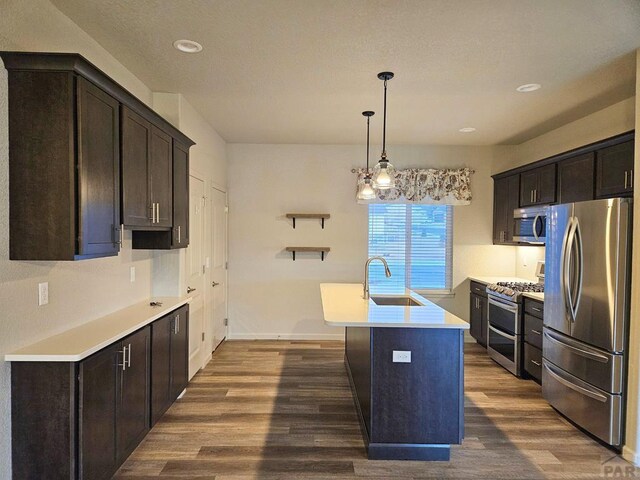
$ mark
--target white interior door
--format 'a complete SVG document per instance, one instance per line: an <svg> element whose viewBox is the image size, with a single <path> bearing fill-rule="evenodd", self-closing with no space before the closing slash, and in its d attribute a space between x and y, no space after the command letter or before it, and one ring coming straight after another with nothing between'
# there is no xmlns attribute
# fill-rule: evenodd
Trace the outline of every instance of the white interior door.
<svg viewBox="0 0 640 480"><path fill-rule="evenodd" d="M212 351L226 338L226 330L225 321L227 314L227 206L226 193L212 187L211 204L211 239L211 280L210 289L212 301L212 307L209 316L211 324L209 331L212 332L211 340L208 351Z"/></svg>
<svg viewBox="0 0 640 480"><path fill-rule="evenodd" d="M203 366L205 355L204 341L205 319L204 305L205 281L204 269L205 263L204 232L204 210L205 206L204 191L204 182L196 177L190 175L189 184L190 188L189 211L190 215L189 222L189 245L186 252L187 264L187 293L192 296L189 309L189 379Z"/></svg>

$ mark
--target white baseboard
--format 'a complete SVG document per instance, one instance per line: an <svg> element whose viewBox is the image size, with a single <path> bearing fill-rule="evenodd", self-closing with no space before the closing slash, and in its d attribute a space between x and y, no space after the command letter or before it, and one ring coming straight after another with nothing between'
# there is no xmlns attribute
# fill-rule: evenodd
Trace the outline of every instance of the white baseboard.
<svg viewBox="0 0 640 480"><path fill-rule="evenodd" d="M230 333L227 337L228 340L317 340L344 340L344 333L332 334L242 334Z"/></svg>
<svg viewBox="0 0 640 480"><path fill-rule="evenodd" d="M629 447L625 445L623 448L622 453L623 458L628 461L632 463L636 466L640 466L640 456L634 450Z"/></svg>

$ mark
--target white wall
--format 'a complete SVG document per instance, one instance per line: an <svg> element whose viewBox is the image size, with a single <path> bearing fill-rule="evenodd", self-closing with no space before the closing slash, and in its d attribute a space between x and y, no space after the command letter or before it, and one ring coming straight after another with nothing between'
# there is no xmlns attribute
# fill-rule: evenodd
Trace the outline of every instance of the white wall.
<svg viewBox="0 0 640 480"><path fill-rule="evenodd" d="M367 206L355 202L355 176L349 170L363 165L365 146L285 145L263 145L229 144L228 148L230 205L229 312L230 337L235 338L310 338L341 337L342 332L323 325L319 286L323 282L362 282L367 250ZM456 297L436 300L463 318L468 318L468 275L515 275L515 247L492 246L492 183L489 173L496 149L489 147L403 147L389 147L390 160L399 168L418 167L471 167L477 171L472 178L473 204L454 208L454 262L453 281ZM323 231L318 221L298 221L295 231L284 215L289 212L319 212L332 214ZM331 251L323 263L317 255L301 255L293 262L290 254L283 251L285 246L331 246Z"/></svg>
<svg viewBox="0 0 640 480"><path fill-rule="evenodd" d="M131 250L131 234L125 231L125 240L121 253L116 257L75 262L21 262L8 260L9 243L8 226L8 129L7 106L7 71L2 67L0 73L0 302L2 313L0 328L0 355L150 297L152 293L152 276L159 271L166 276L178 275L174 263L162 261L170 258L173 253L154 253ZM152 92L95 41L46 0L4 0L0 9L0 50L79 52L147 104L152 104ZM185 122L182 130L202 146L193 149L193 163L207 172L207 154L211 151L217 162L215 172L210 175L224 185L225 181L225 144L210 127L195 114L191 106L185 103L181 106ZM0 479L11 479L10 376L10 365L2 362L0 366ZM37 307L37 284L48 280L50 296L49 305ZM129 283L129 266L136 266L136 282Z"/></svg>
<svg viewBox="0 0 640 480"><path fill-rule="evenodd" d="M636 96L622 101L535 138L521 144L504 149L493 164L492 172L497 173L542 159L619 134L635 129L635 108Z"/></svg>

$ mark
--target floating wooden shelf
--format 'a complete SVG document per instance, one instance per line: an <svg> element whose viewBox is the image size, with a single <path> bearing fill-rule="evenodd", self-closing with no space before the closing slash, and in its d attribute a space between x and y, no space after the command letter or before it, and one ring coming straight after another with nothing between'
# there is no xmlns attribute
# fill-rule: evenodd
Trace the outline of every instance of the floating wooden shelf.
<svg viewBox="0 0 640 480"><path fill-rule="evenodd" d="M303 219L321 219L321 225L324 230L324 226L325 220L330 218L330 214L326 213L286 213L286 217L292 219L294 230L296 227L296 218Z"/></svg>
<svg viewBox="0 0 640 480"><path fill-rule="evenodd" d="M296 258L296 252L319 252L321 255L321 260L324 261L325 252L326 253L330 252L330 247L286 247L285 251L291 252L293 260L294 262Z"/></svg>

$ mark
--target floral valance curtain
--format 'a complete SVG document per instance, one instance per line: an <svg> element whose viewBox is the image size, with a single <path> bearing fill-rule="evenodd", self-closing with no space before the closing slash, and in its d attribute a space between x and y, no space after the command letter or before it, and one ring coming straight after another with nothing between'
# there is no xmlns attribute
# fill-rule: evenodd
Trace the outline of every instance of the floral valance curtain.
<svg viewBox="0 0 640 480"><path fill-rule="evenodd" d="M474 171L469 168L451 169L430 169L413 169L397 170L395 176L395 188L384 190L376 190L377 198L370 200L358 200L358 203L408 203L431 204L460 205L467 205L471 203L472 197L470 186L470 177ZM365 169L361 168L354 171L357 175L357 188L364 181Z"/></svg>

